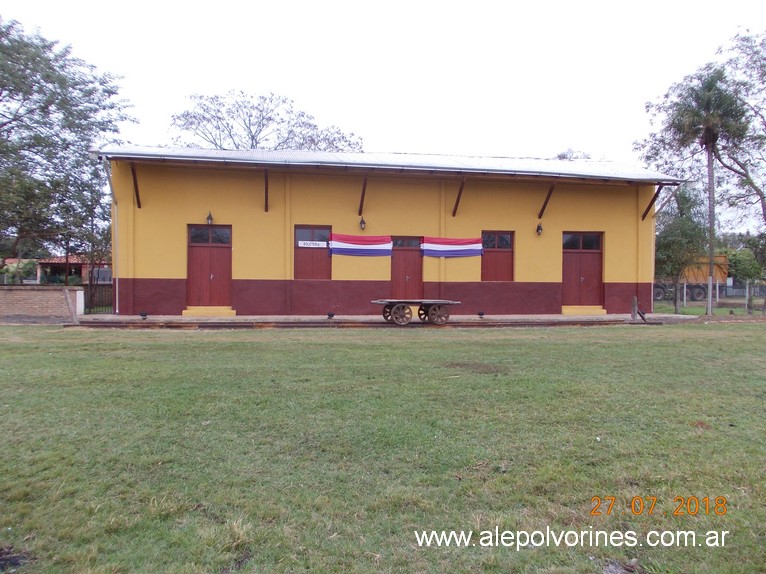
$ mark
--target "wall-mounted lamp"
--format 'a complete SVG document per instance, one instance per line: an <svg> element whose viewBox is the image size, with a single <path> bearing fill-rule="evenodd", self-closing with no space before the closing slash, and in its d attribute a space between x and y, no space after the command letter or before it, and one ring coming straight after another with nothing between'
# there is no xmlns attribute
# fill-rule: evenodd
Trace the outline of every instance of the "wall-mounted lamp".
<svg viewBox="0 0 766 574"><path fill-rule="evenodd" d="M327 318L329 319L333 319L335 315L335 313L333 312L328 312L327 314Z"/></svg>
<svg viewBox="0 0 766 574"><path fill-rule="evenodd" d="M542 234L543 230L543 228L542 223L538 223L536 230L536 232L538 236Z"/></svg>
<svg viewBox="0 0 766 574"><path fill-rule="evenodd" d="M359 223L360 228L363 230L366 228L366 222L362 215L362 217Z"/></svg>
<svg viewBox="0 0 766 574"><path fill-rule="evenodd" d="M483 319L485 315L485 312L483 311L478 311L478 317L481 319Z"/></svg>
<svg viewBox="0 0 766 574"><path fill-rule="evenodd" d="M213 223L213 217L210 211L209 212L206 219L208 225L212 225Z"/></svg>

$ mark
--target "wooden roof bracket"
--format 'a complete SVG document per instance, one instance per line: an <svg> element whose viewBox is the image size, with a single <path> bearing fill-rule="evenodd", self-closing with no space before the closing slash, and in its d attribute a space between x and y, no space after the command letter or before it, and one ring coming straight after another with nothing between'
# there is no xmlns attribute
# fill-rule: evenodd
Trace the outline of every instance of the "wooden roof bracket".
<svg viewBox="0 0 766 574"><path fill-rule="evenodd" d="M547 195L541 208L538 214L538 220L542 219L543 216L556 185L555 183L550 185Z"/></svg>
<svg viewBox="0 0 766 574"><path fill-rule="evenodd" d="M457 210L460 203L466 180L465 177L463 177L460 184L458 192L452 212L452 217L456 217Z"/></svg>
<svg viewBox="0 0 766 574"><path fill-rule="evenodd" d="M660 184L657 189L655 193L647 206L642 215L641 220L644 221L652 207L653 207L658 197L662 190L665 186L665 184Z"/></svg>
<svg viewBox="0 0 766 574"><path fill-rule="evenodd" d="M363 214L364 203L366 194L367 181L368 181L367 175L365 175L363 181L358 212L358 216L362 216Z"/></svg>
<svg viewBox="0 0 766 574"><path fill-rule="evenodd" d="M141 206L141 203L136 170L135 163L131 162L131 171L133 183L134 191L137 206L140 210Z"/></svg>
<svg viewBox="0 0 766 574"><path fill-rule="evenodd" d="M269 211L269 188L268 169L264 169L264 209L267 214Z"/></svg>

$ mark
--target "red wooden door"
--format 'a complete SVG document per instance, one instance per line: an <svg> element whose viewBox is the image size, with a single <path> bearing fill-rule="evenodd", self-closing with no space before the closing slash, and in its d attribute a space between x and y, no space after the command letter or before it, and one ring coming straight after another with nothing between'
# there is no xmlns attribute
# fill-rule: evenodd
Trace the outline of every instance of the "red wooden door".
<svg viewBox="0 0 766 574"><path fill-rule="evenodd" d="M210 282L209 247L205 246L189 246L188 251L187 294L187 306L205 306L209 305L210 295Z"/></svg>
<svg viewBox="0 0 766 574"><path fill-rule="evenodd" d="M563 254L562 295L562 305L580 305L580 297L581 279L579 253L565 252Z"/></svg>
<svg viewBox="0 0 766 574"><path fill-rule="evenodd" d="M422 263L422 254L420 246L421 239L417 237L394 237L391 261L391 299L423 299Z"/></svg>
<svg viewBox="0 0 766 574"><path fill-rule="evenodd" d="M211 246L209 253L210 259L210 301L209 305L216 306L231 306L232 270L231 245L223 247L217 247Z"/></svg>
<svg viewBox="0 0 766 574"><path fill-rule="evenodd" d="M513 281L513 232L507 231L482 231L482 239L483 253L481 259L481 281Z"/></svg>
<svg viewBox="0 0 766 574"><path fill-rule="evenodd" d="M231 306L231 299L232 264L231 255L231 228L227 226L189 226L189 233L187 283L187 306Z"/></svg>
<svg viewBox="0 0 766 574"><path fill-rule="evenodd" d="M562 295L562 305L585 306L596 306L603 305L603 266L602 233L565 233L563 244Z"/></svg>
<svg viewBox="0 0 766 574"><path fill-rule="evenodd" d="M328 244L331 233L331 228L326 226L295 225L294 261L294 279L298 280L305 279L331 279L332 265L328 250Z"/></svg>

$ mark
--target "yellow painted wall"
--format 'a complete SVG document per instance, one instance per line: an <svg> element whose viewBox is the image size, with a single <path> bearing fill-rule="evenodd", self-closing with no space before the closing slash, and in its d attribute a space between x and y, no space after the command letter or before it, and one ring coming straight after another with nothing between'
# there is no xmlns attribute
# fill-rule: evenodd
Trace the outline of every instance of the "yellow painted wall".
<svg viewBox="0 0 766 574"><path fill-rule="evenodd" d="M363 175L299 174L269 170L269 212L264 211L264 180L263 171L136 164L141 210L136 207L130 163L115 160L112 167L116 203L114 248L117 276L140 278L186 278L187 224L203 224L209 211L217 224L231 224L233 279L292 279L294 225L330 225L334 232L347 234L432 236L455 238L479 237L482 230L514 231L514 280L522 282L561 282L563 231L596 231L604 233L604 281L609 282L652 282L654 222L650 215L642 222L640 216L653 195L653 187L557 185L542 220L544 231L539 237L536 232L537 218L550 184L467 180L456 217L451 216L460 183L458 179L369 175L364 206L365 231L360 231L358 211ZM480 257L446 259L425 257L424 281L480 281ZM389 280L390 258L334 256L332 279Z"/></svg>

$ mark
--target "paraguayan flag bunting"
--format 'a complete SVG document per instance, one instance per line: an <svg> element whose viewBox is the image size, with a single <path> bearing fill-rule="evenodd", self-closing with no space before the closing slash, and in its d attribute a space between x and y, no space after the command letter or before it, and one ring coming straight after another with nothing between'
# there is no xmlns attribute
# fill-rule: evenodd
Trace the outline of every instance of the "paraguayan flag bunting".
<svg viewBox="0 0 766 574"><path fill-rule="evenodd" d="M458 239L454 239L430 237L424 237L421 246L424 256L437 257L458 257L481 256L483 251L481 238Z"/></svg>
<svg viewBox="0 0 766 574"><path fill-rule="evenodd" d="M362 236L348 235L332 233L330 239L330 255L337 255L366 256L391 256L392 252L392 240L391 236Z"/></svg>

